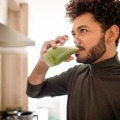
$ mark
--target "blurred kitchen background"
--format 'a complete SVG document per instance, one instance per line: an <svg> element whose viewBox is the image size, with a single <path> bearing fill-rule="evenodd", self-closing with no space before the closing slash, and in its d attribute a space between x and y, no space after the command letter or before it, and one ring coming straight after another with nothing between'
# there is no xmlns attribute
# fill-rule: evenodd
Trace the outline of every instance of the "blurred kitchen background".
<svg viewBox="0 0 120 120"><path fill-rule="evenodd" d="M67 34L71 40L65 44L72 46L73 44L73 40L71 34L71 25L68 20L65 16L65 9L64 5L70 0L0 0L0 111L17 110L22 110L35 111L38 115L40 120L66 120L66 110L67 96L55 97L54 98L48 97L43 98L39 99L28 98L26 95L26 88L27 78L32 71L35 65L39 58L40 49L44 41L54 39L59 35ZM48 71L47 76L48 77L58 74L67 69L77 64L74 60L69 63L63 63L58 66L53 67ZM119 46L118 51L120 50ZM120 51L119 54L120 57Z"/></svg>

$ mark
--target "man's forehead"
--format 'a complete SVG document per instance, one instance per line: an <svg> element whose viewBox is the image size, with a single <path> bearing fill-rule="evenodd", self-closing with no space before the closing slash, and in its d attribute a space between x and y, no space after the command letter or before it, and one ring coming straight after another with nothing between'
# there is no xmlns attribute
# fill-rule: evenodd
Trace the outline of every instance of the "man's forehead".
<svg viewBox="0 0 120 120"><path fill-rule="evenodd" d="M73 27L75 27L75 28L79 26L88 26L91 22L95 22L95 21L92 15L90 14L84 14L82 15L81 15L76 18L75 19L73 22Z"/></svg>
<svg viewBox="0 0 120 120"><path fill-rule="evenodd" d="M74 19L73 24L76 22L82 22L89 21L93 22L94 21L95 23L95 20L92 14L90 13L86 13L81 15L80 15Z"/></svg>

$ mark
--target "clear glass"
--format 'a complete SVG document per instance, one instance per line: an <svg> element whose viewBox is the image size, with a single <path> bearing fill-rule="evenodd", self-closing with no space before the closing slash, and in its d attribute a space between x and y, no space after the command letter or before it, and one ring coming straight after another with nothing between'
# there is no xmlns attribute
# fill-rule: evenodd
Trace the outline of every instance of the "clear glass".
<svg viewBox="0 0 120 120"><path fill-rule="evenodd" d="M58 65L67 59L68 57L77 52L78 48L76 47L71 47L63 46L59 46L56 48L49 48L45 54L44 52L44 59L47 65L49 66L53 66Z"/></svg>

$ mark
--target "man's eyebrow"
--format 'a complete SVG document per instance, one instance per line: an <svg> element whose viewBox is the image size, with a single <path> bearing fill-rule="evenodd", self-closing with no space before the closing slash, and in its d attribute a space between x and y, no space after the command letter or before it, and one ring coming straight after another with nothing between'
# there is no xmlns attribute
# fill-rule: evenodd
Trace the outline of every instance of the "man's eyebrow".
<svg viewBox="0 0 120 120"><path fill-rule="evenodd" d="M79 26L78 25L77 30L84 28L87 28L89 26L83 25ZM74 30L72 30L71 33L74 34Z"/></svg>

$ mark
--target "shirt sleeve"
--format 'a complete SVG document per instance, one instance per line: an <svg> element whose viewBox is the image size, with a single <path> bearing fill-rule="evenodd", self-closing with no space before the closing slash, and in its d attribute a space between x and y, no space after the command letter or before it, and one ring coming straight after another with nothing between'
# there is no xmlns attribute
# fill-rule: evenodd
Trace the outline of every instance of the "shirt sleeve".
<svg viewBox="0 0 120 120"><path fill-rule="evenodd" d="M53 77L47 78L40 84L36 85L33 85L29 83L29 82L28 80L27 86L27 90L26 92L29 97L37 98L41 98L46 96L50 96L52 97L56 96L67 95L70 89L70 87L72 83L72 81L74 81L76 75L77 67L72 67L74 68L69 68L67 71L63 72L60 74Z"/></svg>
<svg viewBox="0 0 120 120"><path fill-rule="evenodd" d="M37 85L32 85L31 82L30 84L28 80L27 84L27 88L26 93L29 97L35 98L39 98L47 96L55 97L54 96L66 95L67 93L67 82L68 78L67 76L67 72L64 72L59 75L53 76L55 77L46 78L42 83Z"/></svg>

